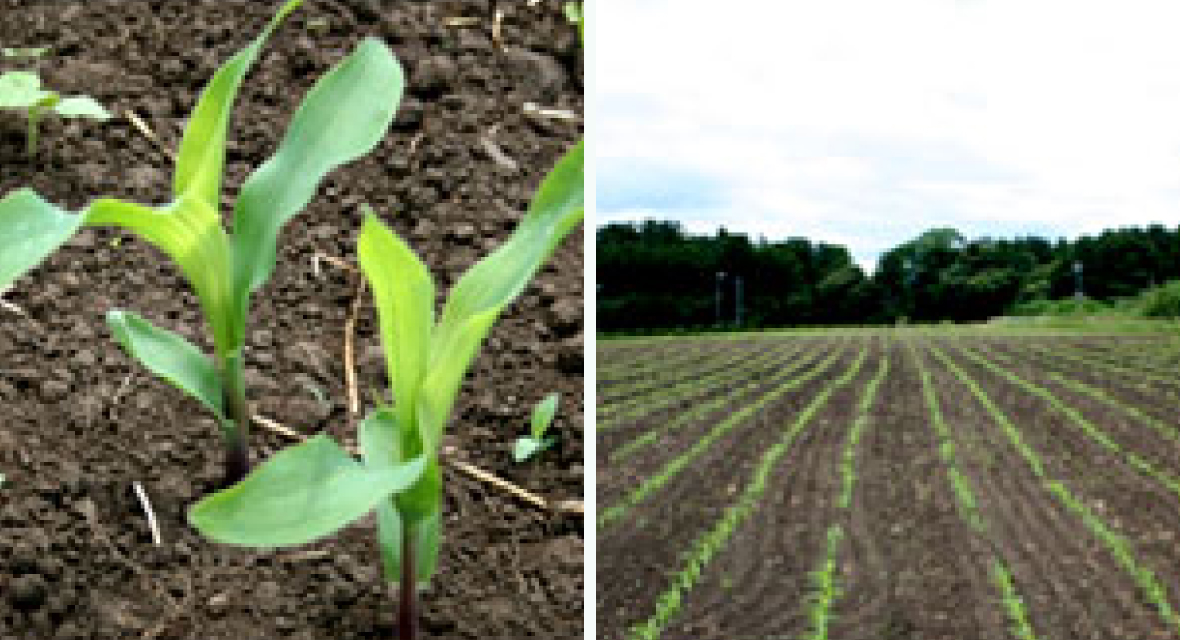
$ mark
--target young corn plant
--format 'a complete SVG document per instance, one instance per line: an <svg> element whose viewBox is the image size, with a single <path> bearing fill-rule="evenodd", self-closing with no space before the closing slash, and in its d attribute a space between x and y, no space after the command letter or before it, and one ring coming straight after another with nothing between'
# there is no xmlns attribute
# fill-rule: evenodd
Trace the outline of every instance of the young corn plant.
<svg viewBox="0 0 1180 640"><path fill-rule="evenodd" d="M59 93L42 88L40 75L32 71L11 71L0 74L0 109L21 111L26 117L26 156L31 158L35 155L39 136L39 124L44 115L51 113L68 118L86 118L104 121L111 117L108 111L90 96L77 96L63 97ZM6 50L6 55L17 50Z"/></svg>
<svg viewBox="0 0 1180 640"><path fill-rule="evenodd" d="M531 419L529 435L518 438L513 449L513 457L516 462L522 462L553 446L555 442L553 437L546 438L545 434L554 419L559 403L559 393L550 393L534 407Z"/></svg>
<svg viewBox="0 0 1180 640"><path fill-rule="evenodd" d="M400 584L399 639L415 638L416 591L434 575L439 550L442 500L442 477L438 456L443 433L463 378L495 319L520 293L560 242L583 218L583 150L581 142L560 160L542 183L527 212L508 241L465 273L450 292L439 319L434 318L435 287L429 272L412 250L370 211L359 238L359 261L374 294L394 404L377 408L359 426L360 462L323 434L276 454L240 483L198 502L189 512L189 520L203 535L222 543L268 547L303 544L330 534L376 508L379 542L386 579Z"/></svg>
<svg viewBox="0 0 1180 640"><path fill-rule="evenodd" d="M104 197L74 214L45 201L30 189L17 190L0 201L0 290L39 263L84 226L113 226L133 231L172 258L195 291L211 333L214 350L212 359L179 335L153 325L131 312L113 310L106 319L118 341L148 369L198 400L217 417L226 441L225 486L242 479L250 469L248 443L249 416L244 381L243 354L251 294L267 281L275 265L277 237L282 226L307 205L327 172L372 150L387 130L403 91L403 71L387 47L376 39L367 39L314 85L293 117L276 153L249 176L240 189L233 211L233 234L225 232L218 212L228 124L233 102L245 75L268 37L301 0L285 3L259 37L220 68L204 90L188 122L178 154L171 203L152 207Z"/></svg>

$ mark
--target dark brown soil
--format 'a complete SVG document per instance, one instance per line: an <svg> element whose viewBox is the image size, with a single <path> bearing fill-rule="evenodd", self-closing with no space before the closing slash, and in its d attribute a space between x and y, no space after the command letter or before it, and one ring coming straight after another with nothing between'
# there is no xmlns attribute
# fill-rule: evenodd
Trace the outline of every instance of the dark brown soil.
<svg viewBox="0 0 1180 640"><path fill-rule="evenodd" d="M790 391L744 420L712 444L705 452L675 475L662 489L631 509L625 517L598 531L597 581L602 586L597 595L599 637L614 639L623 637L623 631L646 618L694 540L710 528L745 485L761 454L780 439L789 422L789 417L809 404L811 398L850 366L855 355L847 350L826 366L826 372ZM668 449L687 451L700 436L688 438L679 433ZM813 362L807 369L825 366ZM604 502L599 509L613 506Z"/></svg>
<svg viewBox="0 0 1180 640"><path fill-rule="evenodd" d="M839 489L840 449L869 376L864 372L845 389L838 390L773 472L761 502L705 566L660 637L741 640L803 637L811 629L806 610L815 595L814 572L823 560L824 535L830 525L840 523L846 533L838 554L831 638L995 640L1015 637L991 569L996 559L1004 563L1037 637L1101 640L1164 639L1177 635L1112 550L1090 531L1077 514L1050 493L981 402L933 353L933 345L943 350L1020 430L1023 440L1037 453L1047 477L1062 484L1114 533L1125 539L1136 563L1152 572L1173 608L1180 604L1180 577L1174 554L1180 531L1180 501L1173 491L1083 434L1069 416L961 355L961 347L983 347L990 360L1044 388L1099 428L1127 452L1134 452L1168 475L1180 475L1174 442L1150 428L1141 418L1070 389L1052 374L1082 381L1172 427L1180 427L1171 398L1129 376L1103 382L1101 374L1045 357L1030 346L1091 351L1134 370L1142 352L1172 344L1163 338L1049 337L932 338L903 334L932 376L933 389L954 444L956 465L971 486L985 528L972 528L952 487L913 355L898 339L885 352L891 363L857 452L858 479L849 511L832 508ZM737 436L723 440L633 514L599 531L599 638L615 640L654 613L656 596L670 585L700 533L712 525L748 479L750 465L802 408L798 401L830 383L834 373L790 402L777 403ZM662 440L657 458L671 458L700 438L690 430ZM629 458L620 463L628 468L600 474L600 481L654 473L650 461ZM876 349L863 368L874 372L881 357ZM767 342L799 339L766 337Z"/></svg>
<svg viewBox="0 0 1180 640"><path fill-rule="evenodd" d="M116 347L101 320L110 307L132 309L207 346L196 302L173 265L147 245L115 231L87 230L5 296L28 313L25 318L0 308L0 471L8 476L0 492L0 639L176 638L240 640L259 638L392 638L395 595L382 584L369 521L307 548L275 551L246 550L207 543L185 525L185 509L219 479L222 454L216 429L197 404L151 376ZM330 175L309 208L282 233L277 272L255 299L248 339L248 380L253 411L308 434L322 429L351 442L342 361L344 327L357 287L351 276L329 266L313 274L313 254L353 259L362 201L370 203L429 264L444 292L471 263L506 239L543 174L581 134L580 123L528 116L524 102L582 113L581 55L575 31L563 19L560 2L504 3L503 51L491 39L490 1L382 2L375 0L310 0L275 34L243 88L231 127L226 183L231 197L245 176L273 152L294 109L314 80L366 35L378 35L390 45L407 70L409 87L393 131L371 155ZM187 113L214 69L255 35L279 3L241 0L47 2L0 0L0 45L54 47L38 65L51 89L93 95L119 117L104 124L48 119L36 161L23 159L23 122L0 113L0 194L29 185L51 201L75 208L100 195L154 204L168 201L171 161L122 115L133 109L171 150L177 146ZM461 394L447 440L463 459L548 498L573 500L582 496L583 283L581 231L576 231L494 329ZM543 512L478 481L448 470L443 555L436 581L422 597L424 638L573 638L583 634L583 525L581 517ZM531 463L516 465L508 453L535 402L553 390L561 393L556 446ZM365 402L387 384L371 304L364 298L357 328L358 384ZM163 544L155 547L131 487L142 482L161 523ZM259 430L253 437L256 460L290 443ZM498 165L480 142L494 126L496 143L518 168ZM477 18L471 27L446 26L455 15Z"/></svg>

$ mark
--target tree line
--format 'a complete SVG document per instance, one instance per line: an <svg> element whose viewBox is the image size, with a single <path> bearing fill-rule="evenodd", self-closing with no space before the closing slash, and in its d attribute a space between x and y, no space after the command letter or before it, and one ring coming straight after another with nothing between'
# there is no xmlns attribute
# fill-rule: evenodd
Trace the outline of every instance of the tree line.
<svg viewBox="0 0 1180 640"><path fill-rule="evenodd" d="M1025 303L1074 297L1080 291L1089 300L1112 301L1180 277L1180 226L1172 230L1161 225L1115 229L1073 240L1034 237L968 239L952 228L934 228L884 253L871 276L862 270L845 247L799 238L771 241L721 229L712 236L687 234L679 222L650 220L639 223L612 223L597 229L598 328L605 331L707 327L740 324L749 328L854 324L893 324L899 322L977 321L1008 313Z"/></svg>

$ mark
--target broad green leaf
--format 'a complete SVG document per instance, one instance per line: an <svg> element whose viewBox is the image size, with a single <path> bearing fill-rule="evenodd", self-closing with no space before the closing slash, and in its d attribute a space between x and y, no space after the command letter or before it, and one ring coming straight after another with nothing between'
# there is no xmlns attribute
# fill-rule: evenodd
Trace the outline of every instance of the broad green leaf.
<svg viewBox="0 0 1180 640"><path fill-rule="evenodd" d="M429 450L436 449L460 384L483 339L503 309L517 297L558 244L582 220L584 204L583 163L583 143L579 142L557 164L543 182L528 211L509 240L463 275L450 294L438 325L432 333L428 371L418 402L418 420Z"/></svg>
<svg viewBox="0 0 1180 640"><path fill-rule="evenodd" d="M114 226L132 231L157 247L173 259L195 290L206 317L211 324L216 345L223 351L237 347L240 341L240 328L235 330L230 312L228 274L231 267L228 238L214 209L196 197L184 196L178 201L159 209L111 199L98 199L91 204L85 218L87 226Z"/></svg>
<svg viewBox="0 0 1180 640"><path fill-rule="evenodd" d="M239 52L218 70L203 91L189 119L178 153L173 190L176 198L190 192L216 210L219 204L220 187L225 151L225 139L233 104L243 79L256 59L264 43L286 16L301 4L303 0L291 0L282 7L259 36L249 45Z"/></svg>
<svg viewBox="0 0 1180 640"><path fill-rule="evenodd" d="M111 310L107 316L107 323L121 345L152 372L195 398L215 413L221 420L225 420L222 391L219 376L212 362L201 351L177 334L154 326L138 315L120 310Z"/></svg>
<svg viewBox="0 0 1180 640"><path fill-rule="evenodd" d="M8 287L19 277L36 266L68 240L83 225L84 217L72 214L43 200L32 189L22 189L11 193L0 200L0 289Z"/></svg>
<svg viewBox="0 0 1180 640"><path fill-rule="evenodd" d="M0 108L11 108L26 109L36 104L46 96L47 92L41 89L41 79L36 73L24 71L14 71L0 74Z"/></svg>
<svg viewBox="0 0 1180 640"><path fill-rule="evenodd" d="M93 99L87 96L75 96L62 99L53 107L54 112L64 117L84 117L102 120L110 119L111 115L103 106Z"/></svg>
<svg viewBox="0 0 1180 640"><path fill-rule="evenodd" d="M244 182L235 206L234 221L234 288L238 314L244 318L250 292L264 284L274 267L278 234L283 225L306 206L327 173L373 149L385 134L401 97L404 83L402 70L390 50L376 38L365 40L345 59L317 81L295 114L276 153Z"/></svg>
<svg viewBox="0 0 1180 640"><path fill-rule="evenodd" d="M377 469L402 464L414 454L407 454L401 443L406 432L413 429L403 429L398 423L397 413L387 407L372 412L359 426L359 440L366 465ZM395 497L394 502L399 512L399 518L411 522L420 523L428 519L441 509L442 495L442 473L437 459L428 452L426 456L428 460L427 465L419 479L412 486Z"/></svg>
<svg viewBox="0 0 1180 640"><path fill-rule="evenodd" d="M427 362L431 329L434 321L434 285L428 270L412 250L374 215L370 212L364 221L358 244L360 265L373 291L380 324L382 342L387 360L387 369L394 395L394 403L404 456L419 453L423 444L416 437L414 410Z"/></svg>
<svg viewBox="0 0 1180 640"><path fill-rule="evenodd" d="M218 542L248 546L272 547L304 544L331 534L363 516L414 482L422 472L427 461L421 457L398 467L375 469L359 463L327 436L322 434L275 454L238 484L201 500L189 510L189 522L204 535Z"/></svg>
<svg viewBox="0 0 1180 640"><path fill-rule="evenodd" d="M559 402L559 393L551 393L538 403L534 408L531 419L531 434L533 438L539 441L543 438L545 433L555 416Z"/></svg>
<svg viewBox="0 0 1180 640"><path fill-rule="evenodd" d="M377 508L378 532L378 539L386 581L392 583L401 583L402 538L404 531L403 522L397 511L391 503L385 502ZM416 581L419 588L426 587L436 570L441 539L441 502L439 508L421 521L416 530L417 536L415 566Z"/></svg>

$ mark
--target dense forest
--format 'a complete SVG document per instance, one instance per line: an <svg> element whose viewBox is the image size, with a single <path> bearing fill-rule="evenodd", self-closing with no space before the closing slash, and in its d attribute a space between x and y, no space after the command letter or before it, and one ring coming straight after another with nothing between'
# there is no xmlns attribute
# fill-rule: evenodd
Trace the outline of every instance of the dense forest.
<svg viewBox="0 0 1180 640"><path fill-rule="evenodd" d="M597 229L598 329L605 331L729 326L759 327L985 320L1031 302L1075 297L1079 289L1088 300L1109 301L1129 296L1166 281L1180 278L1180 230L1157 225L1113 230L1072 240L1033 237L968 239L952 228L933 229L883 254L873 275L865 274L845 247L795 238L778 241L757 240L721 229L713 236L690 235L675 221L647 221L640 223L613 223Z"/></svg>

